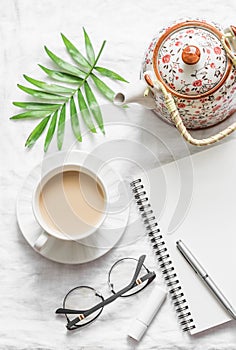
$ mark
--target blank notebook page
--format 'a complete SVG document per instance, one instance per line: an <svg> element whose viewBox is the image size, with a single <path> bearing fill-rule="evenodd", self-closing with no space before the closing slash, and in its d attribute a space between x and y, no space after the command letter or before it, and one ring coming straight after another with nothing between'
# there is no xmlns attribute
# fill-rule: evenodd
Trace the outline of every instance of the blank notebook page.
<svg viewBox="0 0 236 350"><path fill-rule="evenodd" d="M204 150L196 154L150 171L141 177L151 205L158 222L165 241L193 319L196 327L190 334L194 334L230 320L228 313L222 307L184 259L176 247L176 241L180 239L186 244L231 303L236 309L236 212L235 208L236 192L236 139Z"/></svg>

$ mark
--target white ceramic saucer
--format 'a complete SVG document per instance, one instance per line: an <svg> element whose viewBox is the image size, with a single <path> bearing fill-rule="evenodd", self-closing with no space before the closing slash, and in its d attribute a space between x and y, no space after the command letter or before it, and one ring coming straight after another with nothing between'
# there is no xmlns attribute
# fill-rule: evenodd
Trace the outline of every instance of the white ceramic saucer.
<svg viewBox="0 0 236 350"><path fill-rule="evenodd" d="M48 241L46 247L39 254L51 260L62 263L73 264L78 264L91 261L100 257L114 247L121 237L124 232L128 220L129 212L129 198L125 184L118 174L110 166L100 159L97 158L84 152L71 150L66 152L58 152L46 158L31 171L25 180L17 199L17 217L19 226L24 237L29 244L33 248L35 242L42 232L42 229L37 222L34 216L32 208L32 194L42 174L57 166L72 162L76 164L86 166L86 164L92 165L94 172L98 174L103 181L108 190L108 213L103 223L94 234L78 242L72 241L62 241L51 236Z"/></svg>

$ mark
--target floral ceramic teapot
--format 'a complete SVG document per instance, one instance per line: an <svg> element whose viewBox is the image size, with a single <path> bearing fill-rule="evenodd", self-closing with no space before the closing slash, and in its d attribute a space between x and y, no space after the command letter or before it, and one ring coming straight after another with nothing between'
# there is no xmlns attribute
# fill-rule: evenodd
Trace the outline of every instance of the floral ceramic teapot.
<svg viewBox="0 0 236 350"><path fill-rule="evenodd" d="M205 128L217 124L233 114L236 110L236 27L231 26L224 30L217 24L198 19L189 19L176 22L166 28L162 29L152 41L149 46L142 64L142 80L126 93L116 93L114 100L115 104L125 104L133 102L140 103L151 109L164 119L174 124L186 140L192 144L199 146L211 144L225 137L236 129L236 122L219 133L206 139L198 140L192 137L188 130L193 129Z"/></svg>

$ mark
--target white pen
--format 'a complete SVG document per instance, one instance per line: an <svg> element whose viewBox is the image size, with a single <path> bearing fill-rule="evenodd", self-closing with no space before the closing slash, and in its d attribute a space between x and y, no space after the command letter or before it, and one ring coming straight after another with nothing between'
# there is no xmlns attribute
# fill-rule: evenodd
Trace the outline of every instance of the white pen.
<svg viewBox="0 0 236 350"><path fill-rule="evenodd" d="M176 242L176 244L178 249L183 256L193 269L196 272L209 288L216 298L227 311L233 319L236 319L236 312L233 307L213 281L205 270L182 241L180 240Z"/></svg>

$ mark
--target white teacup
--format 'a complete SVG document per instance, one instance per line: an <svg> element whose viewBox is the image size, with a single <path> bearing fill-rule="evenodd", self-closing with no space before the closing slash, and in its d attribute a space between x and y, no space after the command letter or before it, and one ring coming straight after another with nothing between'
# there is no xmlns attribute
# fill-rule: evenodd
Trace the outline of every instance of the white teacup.
<svg viewBox="0 0 236 350"><path fill-rule="evenodd" d="M107 208L107 191L103 182L99 176L98 176L90 169L80 165L71 164L67 164L62 166L57 167L45 174L43 176L37 185L33 195L33 210L35 217L39 224L44 230L34 244L34 248L39 251L43 249L46 245L50 236L63 240L77 241L85 238L93 234L103 222L106 216Z"/></svg>

